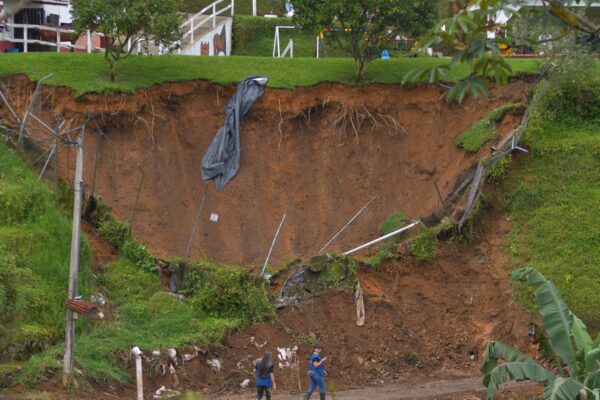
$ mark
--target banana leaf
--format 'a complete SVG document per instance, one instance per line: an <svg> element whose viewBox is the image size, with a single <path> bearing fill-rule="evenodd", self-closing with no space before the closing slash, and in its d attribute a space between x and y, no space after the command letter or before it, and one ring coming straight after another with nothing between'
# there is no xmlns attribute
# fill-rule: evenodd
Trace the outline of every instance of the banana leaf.
<svg viewBox="0 0 600 400"><path fill-rule="evenodd" d="M511 381L521 381L528 380L542 383L546 386L551 383L556 379L555 375L541 366L537 364L529 362L508 362L497 366L484 377L484 385L487 381L487 391L486 400L493 400L495 390L503 383Z"/></svg>
<svg viewBox="0 0 600 400"><path fill-rule="evenodd" d="M571 378L558 377L558 378L546 386L544 392L543 400L572 400L576 399L579 394L581 389L585 389L585 386L579 382Z"/></svg>
<svg viewBox="0 0 600 400"><path fill-rule="evenodd" d="M531 268L524 268L511 273L511 279L514 281L520 281L535 285L541 285L535 290L535 295L539 310L544 322L544 328L551 342L552 347L555 351L569 367L571 374L576 374L575 353L572 341L572 334L573 316L557 289L553 282L546 279L542 274Z"/></svg>

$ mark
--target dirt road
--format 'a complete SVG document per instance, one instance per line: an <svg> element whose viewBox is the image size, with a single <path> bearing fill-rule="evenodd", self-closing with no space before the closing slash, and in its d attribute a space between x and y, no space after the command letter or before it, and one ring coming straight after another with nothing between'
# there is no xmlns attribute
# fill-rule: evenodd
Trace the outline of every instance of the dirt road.
<svg viewBox="0 0 600 400"><path fill-rule="evenodd" d="M419 384L408 383L378 386L361 389L355 389L343 391L336 393L335 399L352 400L435 400L472 400L485 398L485 392L482 388L481 377L469 377L460 379L431 381ZM494 398L501 399L518 399L523 400L536 399L539 391L539 386L528 382L507 384L501 393ZM248 389L243 394L211 395L210 399L221 400L245 400L256 399L254 389ZM279 400L299 400L304 398L299 394L278 394L274 391L273 398ZM313 394L312 398L317 398L318 394ZM333 398L328 392L328 399Z"/></svg>

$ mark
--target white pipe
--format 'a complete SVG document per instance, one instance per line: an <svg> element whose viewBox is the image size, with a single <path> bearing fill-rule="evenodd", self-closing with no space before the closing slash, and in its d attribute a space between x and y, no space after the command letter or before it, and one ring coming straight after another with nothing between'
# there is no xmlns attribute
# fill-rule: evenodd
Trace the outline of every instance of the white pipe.
<svg viewBox="0 0 600 400"><path fill-rule="evenodd" d="M143 391L142 367L142 361L141 357L143 352L136 346L130 351L135 355L136 361L136 372L137 394L137 400L144 400Z"/></svg>
<svg viewBox="0 0 600 400"><path fill-rule="evenodd" d="M410 229L419 224L421 224L421 221L416 221L402 228L387 234L381 237L364 244L353 249L343 253L343 255L349 255L374 244L396 235Z"/></svg>

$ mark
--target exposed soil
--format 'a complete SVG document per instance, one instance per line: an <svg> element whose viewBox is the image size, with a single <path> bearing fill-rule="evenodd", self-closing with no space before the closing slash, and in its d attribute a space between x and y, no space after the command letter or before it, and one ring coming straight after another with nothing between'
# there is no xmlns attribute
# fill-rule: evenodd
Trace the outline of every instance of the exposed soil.
<svg viewBox="0 0 600 400"><path fill-rule="evenodd" d="M515 81L506 87L492 88L490 98L468 99L461 105L445 103L443 89L436 86L401 87L396 85L343 86L334 83L290 90L268 89L243 121L241 139L241 169L233 181L220 193L211 184L191 254L195 258L208 258L221 262L255 265L263 262L288 199L291 206L272 258L274 264L295 255L306 258L312 255L364 204L373 196L379 197L358 220L331 245L330 250L343 251L377 237L377 225L393 212L400 211L413 220L440 208L434 184L436 180L444 197L453 190L461 173L472 167L476 159L490 150L486 146L477 154L468 155L452 141L487 112L503 103L524 101L529 82ZM224 119L224 106L236 89L200 81L159 86L126 96L88 95L77 99L69 89L44 88L40 103L34 109L52 126L59 115L66 120L65 129L82 123L86 109L92 117L86 134L84 179L88 193L92 188L94 164L98 148L97 171L94 190L121 220L130 221L141 176L138 165L143 168L145 176L133 229L138 239L162 257L184 256L204 186L199 171L201 158ZM13 77L7 81L14 104L23 114L32 86L24 77ZM74 173L75 154L72 149L63 147L59 158L60 176L70 181ZM518 124L518 118L509 114L498 130L499 137ZM348 119L352 112L365 118L361 126ZM210 222L209 215L218 214L218 222ZM98 147L99 131L104 134Z"/></svg>
<svg viewBox="0 0 600 400"><path fill-rule="evenodd" d="M192 255L225 262L259 264L265 256L288 198L293 202L274 255L275 263L292 255L311 256L374 194L379 198L330 249L341 251L375 237L379 223L396 210L416 219L440 208L434 184L436 179L443 196L450 194L460 177L489 148L485 147L477 154L468 155L454 145L452 140L494 107L507 102L524 101L529 84L519 80L504 88L492 89L490 99L468 100L462 105L448 105L442 98L443 90L433 86L407 88L379 85L352 87L329 84L292 91L268 89L242 124L242 156L240 173L220 194L211 185ZM527 336L527 318L512 302L505 251L511 223L504 215L488 210L482 236L467 245L442 244L435 261L419 262L411 258L387 262L375 269L361 271L359 279L365 294L366 326L357 327L353 292L328 291L299 306L281 310L278 322L254 325L228 338L225 347L195 358L179 369L180 388L201 390L211 399L251 399L254 388L240 389L239 385L246 377L253 381L251 362L266 350L299 347L290 367L283 365L276 372L280 391L293 394L306 390L305 372L312 342L319 341L330 358L328 382L346 399L467 399L481 395L476 384L483 350L490 340L500 340L535 356ZM235 89L201 82L160 86L123 97L89 96L76 99L68 89L44 88L40 113L51 124L61 114L72 128L82 121L86 107L93 117L86 137L84 179L90 192L96 148L100 149L94 189L122 220L130 220L140 178L138 163L143 166L145 177L133 228L138 238L162 256L184 255L197 207L204 187L198 172L202 155L224 118L223 107ZM334 122L343 108L365 112L364 106L381 121L390 116L403 127L397 131L366 124L355 132L349 124L345 130L336 129ZM72 398L133 398L134 388L130 387L100 387L93 393L64 396ZM11 78L11 96L22 111L31 86L23 77ZM64 147L59 158L61 177L71 180L74 170L74 153ZM162 385L175 388L171 377L146 378L146 392L155 391ZM500 137L518 124L519 117L508 114L497 129ZM92 239L98 260L111 259L110 249ZM222 361L222 371L213 371L205 362L216 354ZM516 388L522 399L537 393L537 389ZM219 215L218 223L209 222L211 212ZM444 379L451 383L427 383ZM104 136L97 148L101 130Z"/></svg>

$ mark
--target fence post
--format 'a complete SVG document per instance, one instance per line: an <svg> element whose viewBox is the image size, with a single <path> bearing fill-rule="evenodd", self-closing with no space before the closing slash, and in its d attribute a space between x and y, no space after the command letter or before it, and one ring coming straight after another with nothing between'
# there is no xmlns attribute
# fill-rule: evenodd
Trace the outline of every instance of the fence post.
<svg viewBox="0 0 600 400"><path fill-rule="evenodd" d="M231 0L231 16L234 16L235 0Z"/></svg>
<svg viewBox="0 0 600 400"><path fill-rule="evenodd" d="M86 35L87 40L86 41L86 49L87 53L91 53L92 51L92 41L91 34L90 30L87 30Z"/></svg>
<svg viewBox="0 0 600 400"><path fill-rule="evenodd" d="M24 27L24 53L27 53L28 51L28 41L27 43L28 35L28 29L26 24Z"/></svg>
<svg viewBox="0 0 600 400"><path fill-rule="evenodd" d="M191 41L190 45L193 45L194 41L194 20L193 16L190 20L191 30Z"/></svg>
<svg viewBox="0 0 600 400"><path fill-rule="evenodd" d="M60 46L60 27L57 27L56 34L56 38L57 50L55 51L59 52L61 51Z"/></svg>
<svg viewBox="0 0 600 400"><path fill-rule="evenodd" d="M213 28L216 27L216 3L213 3L212 7L213 19Z"/></svg>

